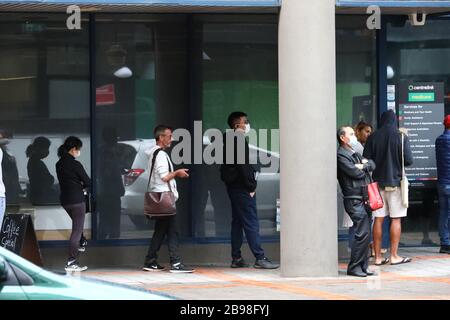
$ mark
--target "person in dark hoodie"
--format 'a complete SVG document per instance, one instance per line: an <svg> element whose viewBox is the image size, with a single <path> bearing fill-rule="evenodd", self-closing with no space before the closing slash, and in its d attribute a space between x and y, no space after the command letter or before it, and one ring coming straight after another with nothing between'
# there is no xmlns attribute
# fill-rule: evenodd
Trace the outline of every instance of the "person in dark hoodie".
<svg viewBox="0 0 450 320"><path fill-rule="evenodd" d="M375 265L382 265L390 262L392 265L410 262L412 260L408 257L402 257L398 255L398 250L401 234L401 218L407 217L407 209L402 203L400 183L402 175L402 135L404 138L404 166L410 166L413 162L412 154L408 137L404 131L400 131L397 124L396 114L391 109L382 114L380 122L380 128L369 136L365 146L363 156L374 161L377 166L373 173L373 180L378 182L384 203L384 207L372 213L375 219L373 230L375 257ZM391 234L391 246L390 259L384 258L381 253L382 228L383 222L385 216L391 217L390 236Z"/></svg>
<svg viewBox="0 0 450 320"><path fill-rule="evenodd" d="M221 174L221 179L225 182L232 207L232 222L231 233L232 259L231 268L237 268L248 267L241 255L241 248L243 241L243 231L244 231L250 248L256 259L254 266L255 268L270 269L276 269L280 265L270 261L265 255L264 251L261 246L256 204L256 192L257 183L256 176L257 168L249 162L249 147L244 135L250 131L250 126L246 114L242 112L232 112L228 118L228 124L231 129L224 136L224 147L223 151L224 161L220 168ZM234 140L234 147L227 144Z"/></svg>

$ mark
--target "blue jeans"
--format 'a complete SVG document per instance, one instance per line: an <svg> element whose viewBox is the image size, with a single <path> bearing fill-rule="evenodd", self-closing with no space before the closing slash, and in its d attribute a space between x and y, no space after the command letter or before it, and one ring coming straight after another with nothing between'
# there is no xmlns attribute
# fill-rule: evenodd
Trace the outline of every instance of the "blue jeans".
<svg viewBox="0 0 450 320"><path fill-rule="evenodd" d="M246 190L227 188L232 207L232 221L231 234L232 256L233 259L237 259L241 258L241 247L243 243L243 233L244 231L249 246L253 254L257 260L261 259L265 257L264 250L262 249L259 231L259 223L257 215L256 200L256 196L252 197L250 195Z"/></svg>
<svg viewBox="0 0 450 320"><path fill-rule="evenodd" d="M446 245L446 246L450 245L449 231L450 221L450 185L438 185L439 199L439 208L440 212L439 219L439 230L440 242L441 246Z"/></svg>
<svg viewBox="0 0 450 320"><path fill-rule="evenodd" d="M0 197L0 229L2 226L3 220L5 212L6 206L6 198L4 197Z"/></svg>

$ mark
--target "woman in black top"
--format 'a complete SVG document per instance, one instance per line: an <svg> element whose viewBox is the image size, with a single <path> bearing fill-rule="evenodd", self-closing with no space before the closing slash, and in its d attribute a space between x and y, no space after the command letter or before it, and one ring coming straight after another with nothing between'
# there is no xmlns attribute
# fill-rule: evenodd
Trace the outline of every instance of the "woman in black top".
<svg viewBox="0 0 450 320"><path fill-rule="evenodd" d="M84 253L87 242L83 235L83 231L86 209L85 198L83 189L89 188L91 184L91 180L84 169L81 163L74 159L80 156L82 146L82 142L79 138L71 136L66 139L63 145L59 146L58 153L60 159L56 164L56 171L60 186L61 192L60 200L62 205L72 220L72 231L70 241L69 259L65 268L66 271L83 271L88 268L85 266L81 267L78 262L78 255L80 251Z"/></svg>

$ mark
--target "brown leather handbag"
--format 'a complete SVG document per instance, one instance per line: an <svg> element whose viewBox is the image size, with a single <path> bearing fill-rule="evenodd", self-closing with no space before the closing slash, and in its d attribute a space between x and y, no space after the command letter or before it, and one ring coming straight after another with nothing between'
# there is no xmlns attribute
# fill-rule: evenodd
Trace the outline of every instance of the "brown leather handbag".
<svg viewBox="0 0 450 320"><path fill-rule="evenodd" d="M171 191L157 192L146 192L144 200L144 213L147 217L152 218L172 216L176 214L176 199L171 187L170 182L168 182L169 190ZM151 179L155 163L156 155L163 149L159 149L154 152L152 163L147 190L149 189ZM171 165L168 159L169 170L171 170Z"/></svg>

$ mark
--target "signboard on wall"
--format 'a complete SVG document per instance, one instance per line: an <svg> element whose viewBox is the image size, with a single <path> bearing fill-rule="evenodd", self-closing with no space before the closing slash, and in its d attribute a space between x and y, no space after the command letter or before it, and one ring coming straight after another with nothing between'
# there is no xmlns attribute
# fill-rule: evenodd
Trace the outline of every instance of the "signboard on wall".
<svg viewBox="0 0 450 320"><path fill-rule="evenodd" d="M43 266L42 258L31 218L29 214L11 214L7 213L4 218L3 224L0 233L0 246L1 246L17 254L39 266Z"/></svg>
<svg viewBox="0 0 450 320"><path fill-rule="evenodd" d="M352 119L352 123L356 125L361 121L363 121L372 125L373 125L373 98L369 94L364 96L354 96L353 98Z"/></svg>
<svg viewBox="0 0 450 320"><path fill-rule="evenodd" d="M442 120L444 117L444 84L440 82L427 82L421 83L405 81L400 83L399 90L399 126L407 129L414 161L413 165L405 168L407 176L410 181L412 186L425 187L429 187L433 185L437 179L437 174L435 152L435 140L443 131Z"/></svg>
<svg viewBox="0 0 450 320"><path fill-rule="evenodd" d="M115 89L114 84L109 84L96 88L96 106L101 106L114 105L116 102Z"/></svg>

